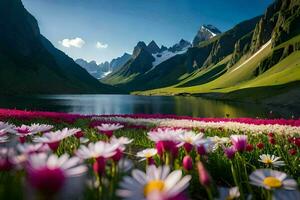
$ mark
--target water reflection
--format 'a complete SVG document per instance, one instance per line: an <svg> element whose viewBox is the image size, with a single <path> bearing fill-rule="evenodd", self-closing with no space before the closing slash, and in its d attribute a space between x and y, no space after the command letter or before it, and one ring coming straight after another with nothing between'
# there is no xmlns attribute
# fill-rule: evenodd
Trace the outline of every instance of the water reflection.
<svg viewBox="0 0 300 200"><path fill-rule="evenodd" d="M71 113L92 114L136 114L140 113L149 114L168 114L185 115L197 117L264 117L269 117L269 111L273 111L272 117L282 117L289 118L293 115L299 118L300 109L295 109L291 110L286 108L270 107L254 104L248 104L218 101L205 99L198 97L182 97L178 96L174 97L165 97L153 96L149 97L143 96L119 95L46 95L42 96L2 97L0 99L0 107L5 108L12 108L32 110L53 111L58 111Z"/></svg>

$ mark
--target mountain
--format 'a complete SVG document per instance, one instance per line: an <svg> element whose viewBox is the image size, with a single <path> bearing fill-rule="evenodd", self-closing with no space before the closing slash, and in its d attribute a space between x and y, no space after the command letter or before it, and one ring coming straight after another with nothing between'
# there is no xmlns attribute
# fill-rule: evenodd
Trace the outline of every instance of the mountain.
<svg viewBox="0 0 300 200"><path fill-rule="evenodd" d="M300 0L277 0L268 7L264 15L242 22L233 28L206 41L200 42L184 54L175 57L155 67L156 72L148 72L145 76L135 80L128 85L122 87L128 87L133 90L146 90L143 92L134 92L135 94L154 95L197 95L217 99L271 104L274 105L299 106L300 102L300 10ZM138 84L143 80L147 83L142 86ZM193 66L194 70L190 67Z"/></svg>
<svg viewBox="0 0 300 200"><path fill-rule="evenodd" d="M124 65L128 62L131 57L131 55L126 53L125 52L122 56L114 59L110 62L107 61L99 64L99 65L94 61L87 62L87 61L83 59L79 59L75 60L76 63L85 69L94 77L98 79L102 78L106 76Z"/></svg>
<svg viewBox="0 0 300 200"><path fill-rule="evenodd" d="M169 48L162 46L160 49L153 39L147 46L143 41L138 42L133 51L132 58L122 67L101 80L102 82L114 85L118 85L129 84L123 88L121 85L121 87L126 90L128 89L131 90L128 86L131 81L135 81L150 71L154 70L157 66L175 56L185 53L191 45L188 41L181 39L178 43Z"/></svg>
<svg viewBox="0 0 300 200"><path fill-rule="evenodd" d="M202 25L197 34L194 38L193 41L193 46L197 46L199 43L210 39L222 33L221 32L219 29L212 25Z"/></svg>
<svg viewBox="0 0 300 200"><path fill-rule="evenodd" d="M69 57L61 51L55 48L40 32L37 21L24 7L21 0L1 0L0 4L0 89L2 94L33 94L66 93L110 93L115 91L115 88L100 83L95 79L85 70L78 65Z"/></svg>
<svg viewBox="0 0 300 200"><path fill-rule="evenodd" d="M163 49L164 46L162 46L160 53L152 54L152 55L155 59L153 63L152 62L153 69L160 64L164 62L177 55L185 53L188 49L189 48L191 47L191 43L183 39L182 38L179 42L172 46L173 47Z"/></svg>
<svg viewBox="0 0 300 200"><path fill-rule="evenodd" d="M154 40L152 40L147 46L148 51L152 54L153 54L161 52L161 50Z"/></svg>
<svg viewBox="0 0 300 200"><path fill-rule="evenodd" d="M197 71L219 62L231 54L234 50L236 42L253 30L260 19L260 17L255 17L255 18L242 22L231 29L206 41L200 42L197 46L191 47L190 43L184 40L180 40L180 42L174 45L164 52L152 55L155 59L152 63L152 67L146 72L141 73L137 76L129 78L124 75L120 76L119 74L111 74L110 79L106 79L104 83L115 85L127 91L146 90L168 86L176 84L183 80ZM218 78L226 69L226 63L216 70L219 73L207 80L212 80Z"/></svg>
<svg viewBox="0 0 300 200"><path fill-rule="evenodd" d="M222 34L217 28L210 25L206 25L202 27L195 38L192 46L183 40L169 48L165 48L157 53L151 54L144 42L139 42L134 51L136 57L119 70L120 73L111 74L111 76L103 82L111 84L135 94L150 95L198 95L212 98L252 102L261 102L271 104L295 105L300 103L300 0L278 0L269 6L264 14L242 22ZM126 74L133 69L141 70ZM139 63L132 64L138 57ZM142 58L148 57L147 61ZM143 51L145 55L141 56Z"/></svg>
<svg viewBox="0 0 300 200"><path fill-rule="evenodd" d="M114 71L125 65L130 59L131 57L131 55L127 53L124 53L122 56L114 59L110 62L110 70L113 71Z"/></svg>

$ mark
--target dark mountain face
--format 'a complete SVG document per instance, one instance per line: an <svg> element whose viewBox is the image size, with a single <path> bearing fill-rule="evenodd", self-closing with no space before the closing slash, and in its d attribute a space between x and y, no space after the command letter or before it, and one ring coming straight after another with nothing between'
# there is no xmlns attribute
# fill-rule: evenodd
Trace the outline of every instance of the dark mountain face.
<svg viewBox="0 0 300 200"><path fill-rule="evenodd" d="M101 84L70 58L62 52L54 47L49 41L40 34L39 28L36 20L24 7L21 0L0 0L0 7L0 85L1 93L9 94L48 93L97 93L103 92L107 93L112 92L115 88Z"/></svg>
<svg viewBox="0 0 300 200"><path fill-rule="evenodd" d="M200 42L206 41L222 33L221 32L221 31L214 26L212 25L202 25L200 29L197 33L197 34L193 40L193 46L195 46L199 45Z"/></svg>
<svg viewBox="0 0 300 200"><path fill-rule="evenodd" d="M122 67L123 66L130 60L131 56L130 54L126 53L125 52L122 56L114 59L110 62L110 68L113 72L114 71Z"/></svg>
<svg viewBox="0 0 300 200"><path fill-rule="evenodd" d="M179 42L179 43L176 44L169 48L168 50L174 53L175 52L182 51L182 50L187 48L191 46L191 43L183 39L182 38Z"/></svg>
<svg viewBox="0 0 300 200"><path fill-rule="evenodd" d="M156 45L155 41L152 40L148 45L147 47L148 51L152 54L159 53L161 50L157 44Z"/></svg>
<svg viewBox="0 0 300 200"><path fill-rule="evenodd" d="M252 53L258 50L261 45L262 45L272 38L272 43L273 47L290 39L300 33L300 0L278 0L270 6L268 8L264 15L260 20L255 29L254 32L251 45L251 51Z"/></svg>
<svg viewBox="0 0 300 200"><path fill-rule="evenodd" d="M145 43L141 41L139 42L138 42L136 46L134 48L132 56L134 59L139 55L142 50L146 50L147 52L147 47Z"/></svg>
<svg viewBox="0 0 300 200"><path fill-rule="evenodd" d="M166 50L168 50L168 48L166 46L162 45L160 49L161 49L161 53L162 52Z"/></svg>

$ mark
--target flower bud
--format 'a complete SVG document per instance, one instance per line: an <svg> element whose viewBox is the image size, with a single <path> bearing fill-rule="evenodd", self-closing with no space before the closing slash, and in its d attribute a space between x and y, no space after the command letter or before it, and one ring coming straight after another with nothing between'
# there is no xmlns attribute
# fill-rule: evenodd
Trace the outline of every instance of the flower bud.
<svg viewBox="0 0 300 200"><path fill-rule="evenodd" d="M211 183L211 178L209 174L202 163L200 162L198 162L197 165L199 176L199 180L201 184L205 187L209 187Z"/></svg>
<svg viewBox="0 0 300 200"><path fill-rule="evenodd" d="M193 162L191 157L187 155L183 158L183 162L182 165L183 163L183 168L187 171L189 171L193 169Z"/></svg>

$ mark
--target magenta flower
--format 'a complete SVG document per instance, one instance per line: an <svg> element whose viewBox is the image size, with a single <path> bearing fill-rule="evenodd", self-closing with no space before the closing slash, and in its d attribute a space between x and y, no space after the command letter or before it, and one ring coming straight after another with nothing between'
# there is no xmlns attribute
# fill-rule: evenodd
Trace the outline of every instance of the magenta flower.
<svg viewBox="0 0 300 200"><path fill-rule="evenodd" d="M191 157L187 155L183 158L183 164L182 162L183 168L187 171L189 171L193 169L193 161Z"/></svg>
<svg viewBox="0 0 300 200"><path fill-rule="evenodd" d="M12 132L17 135L19 136L19 142L21 143L25 143L26 141L26 137L32 135L39 133L43 133L44 132L50 131L53 127L52 125L38 124L33 124L29 126L27 125L22 125L18 127L17 128L16 126Z"/></svg>
<svg viewBox="0 0 300 200"><path fill-rule="evenodd" d="M232 146L224 149L224 153L229 160L230 158L230 160L234 158L236 151L237 151L234 146Z"/></svg>
<svg viewBox="0 0 300 200"><path fill-rule="evenodd" d="M27 178L29 182L34 188L43 193L51 194L59 191L63 186L66 180L66 178L71 177L83 175L87 170L87 166L79 165L80 159L76 157L69 158L68 154L61 155L63 156L58 157L54 154L50 156L44 153L39 154L31 154L28 160L28 165L26 169L27 173Z"/></svg>
<svg viewBox="0 0 300 200"><path fill-rule="evenodd" d="M234 147L237 151L242 152L246 150L247 144L247 136L245 135L233 135L229 138L231 138L231 141Z"/></svg>
<svg viewBox="0 0 300 200"><path fill-rule="evenodd" d="M82 138L84 136L84 132L82 131L78 131L77 134L76 132L74 136L78 139Z"/></svg>

